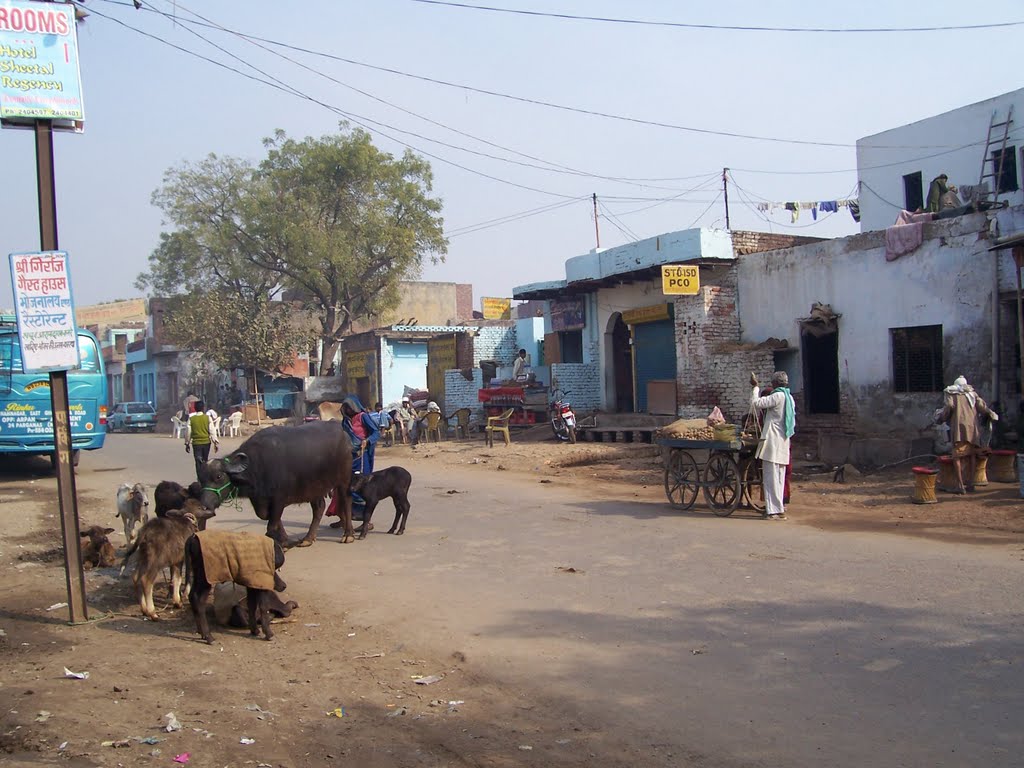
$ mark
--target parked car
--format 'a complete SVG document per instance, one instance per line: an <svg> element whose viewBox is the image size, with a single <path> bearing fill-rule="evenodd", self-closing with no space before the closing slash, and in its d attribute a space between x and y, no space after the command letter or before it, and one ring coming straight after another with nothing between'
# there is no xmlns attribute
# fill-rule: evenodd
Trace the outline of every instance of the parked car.
<svg viewBox="0 0 1024 768"><path fill-rule="evenodd" d="M116 405L107 418L107 432L122 431L147 431L151 433L155 431L157 418L156 411L150 402L125 402Z"/></svg>

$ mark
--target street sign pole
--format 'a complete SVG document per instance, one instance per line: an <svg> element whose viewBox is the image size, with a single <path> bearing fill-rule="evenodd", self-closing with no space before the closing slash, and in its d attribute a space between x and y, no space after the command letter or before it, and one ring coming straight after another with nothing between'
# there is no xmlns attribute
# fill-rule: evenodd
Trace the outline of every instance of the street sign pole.
<svg viewBox="0 0 1024 768"><path fill-rule="evenodd" d="M80 545L80 534L72 450L67 373L62 370L49 372L55 453L54 462L57 476L59 506L63 540L70 620L73 624L88 621L85 587ZM58 249L58 242L52 124L47 120L36 120L35 125L35 138L41 250L54 251Z"/></svg>

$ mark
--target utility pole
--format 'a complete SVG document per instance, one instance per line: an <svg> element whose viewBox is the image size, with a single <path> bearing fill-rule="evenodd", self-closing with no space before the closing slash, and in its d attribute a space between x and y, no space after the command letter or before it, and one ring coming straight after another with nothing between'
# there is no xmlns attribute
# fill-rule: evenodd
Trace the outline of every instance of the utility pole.
<svg viewBox="0 0 1024 768"><path fill-rule="evenodd" d="M724 196L725 214L726 229L731 231L729 209L728 186L728 168L723 168L722 175L723 192Z"/></svg>
<svg viewBox="0 0 1024 768"><path fill-rule="evenodd" d="M593 203L593 211L595 227L596 244L596 248L600 250L600 236L599 229L598 206L598 201L596 193L593 193L592 197Z"/></svg>

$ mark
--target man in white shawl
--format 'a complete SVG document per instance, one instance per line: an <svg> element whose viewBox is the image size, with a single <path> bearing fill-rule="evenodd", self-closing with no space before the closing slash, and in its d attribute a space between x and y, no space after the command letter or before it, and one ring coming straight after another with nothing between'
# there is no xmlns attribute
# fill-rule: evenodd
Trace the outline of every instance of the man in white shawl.
<svg viewBox="0 0 1024 768"><path fill-rule="evenodd" d="M764 410L765 414L760 440L755 456L762 461L762 474L766 508L765 517L770 520L786 520L783 500L786 468L790 460L790 442L795 430L795 403L789 389L788 375L782 371L777 371L772 376L771 382L773 390L770 395L761 398L757 377L751 374L751 407Z"/></svg>

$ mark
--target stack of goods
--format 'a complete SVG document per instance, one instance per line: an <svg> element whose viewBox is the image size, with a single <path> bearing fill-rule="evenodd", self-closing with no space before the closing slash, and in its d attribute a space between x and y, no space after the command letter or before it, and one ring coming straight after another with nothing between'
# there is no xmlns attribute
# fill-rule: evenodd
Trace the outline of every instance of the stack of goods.
<svg viewBox="0 0 1024 768"><path fill-rule="evenodd" d="M714 428L707 425L706 419L681 419L659 429L655 434L655 438L694 440L702 440L709 441L714 440Z"/></svg>
<svg viewBox="0 0 1024 768"><path fill-rule="evenodd" d="M714 440L722 442L730 442L739 438L739 428L733 424L723 423L713 426Z"/></svg>
<svg viewBox="0 0 1024 768"><path fill-rule="evenodd" d="M409 398L413 407L418 410L425 409L430 401L430 393L426 390L420 390L414 389L405 385L403 397ZM371 406L363 404L367 407Z"/></svg>

